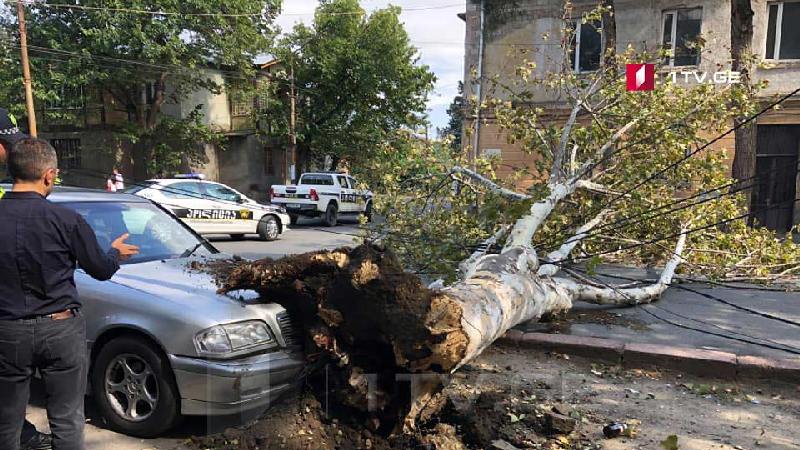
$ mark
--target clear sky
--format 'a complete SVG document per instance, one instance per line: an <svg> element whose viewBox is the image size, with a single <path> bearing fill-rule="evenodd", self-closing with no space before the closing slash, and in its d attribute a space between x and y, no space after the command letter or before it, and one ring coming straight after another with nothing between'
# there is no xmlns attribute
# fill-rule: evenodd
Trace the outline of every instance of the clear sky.
<svg viewBox="0 0 800 450"><path fill-rule="evenodd" d="M447 107L457 93L458 82L463 79L463 69L465 24L457 15L465 10L465 0L360 0L362 7L369 11L392 5L400 6L403 10L401 18L405 25L413 45L420 49L421 63L427 64L436 75L438 82L428 101L429 115L434 128L445 126L448 119L446 111ZM284 0L282 13L277 22L284 31L290 30L294 23L301 21L308 23L313 20L313 12L318 4L318 0Z"/></svg>

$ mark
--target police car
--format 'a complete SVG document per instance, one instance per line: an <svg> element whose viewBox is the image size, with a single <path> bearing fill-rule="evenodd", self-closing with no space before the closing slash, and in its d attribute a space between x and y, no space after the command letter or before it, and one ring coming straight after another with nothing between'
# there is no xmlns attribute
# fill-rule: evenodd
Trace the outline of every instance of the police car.
<svg viewBox="0 0 800 450"><path fill-rule="evenodd" d="M237 191L223 184L204 180L204 176L197 174L188 174L169 179L154 179L139 183L129 188L125 192L146 198L168 209L196 232L203 235L214 234L227 234L236 239L240 239L249 234L258 234L261 239L269 241L277 239L279 235L287 230L290 220L284 208L260 204Z"/></svg>

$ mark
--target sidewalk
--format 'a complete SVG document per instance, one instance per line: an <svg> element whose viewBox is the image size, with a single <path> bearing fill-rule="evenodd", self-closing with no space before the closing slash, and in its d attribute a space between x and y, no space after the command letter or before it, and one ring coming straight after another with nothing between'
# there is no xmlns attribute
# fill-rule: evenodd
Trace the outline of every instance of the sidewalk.
<svg viewBox="0 0 800 450"><path fill-rule="evenodd" d="M628 365L681 365L682 369L694 372L728 370L735 374L746 372L750 375L771 376L780 371L780 378L788 380L800 379L800 293L767 291L750 285L744 289L718 287L700 283L684 283L671 288L656 303L634 307L614 307L577 303L566 319L548 323L524 323L506 337L529 348L541 348L609 359L616 359ZM630 282L616 277L654 280L658 272L637 269L606 266L598 269L597 277L613 286Z"/></svg>

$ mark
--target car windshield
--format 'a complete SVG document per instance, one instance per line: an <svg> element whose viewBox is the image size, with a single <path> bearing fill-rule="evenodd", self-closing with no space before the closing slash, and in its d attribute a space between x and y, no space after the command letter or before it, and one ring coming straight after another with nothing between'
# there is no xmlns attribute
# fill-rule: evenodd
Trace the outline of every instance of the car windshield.
<svg viewBox="0 0 800 450"><path fill-rule="evenodd" d="M304 185L325 185L334 186L333 179L330 175L318 174L307 174L302 176L299 184Z"/></svg>
<svg viewBox="0 0 800 450"><path fill-rule="evenodd" d="M64 204L80 213L95 232L99 244L105 250L110 249L112 241L124 233L129 233L128 243L139 247L140 253L124 263L129 264L164 259L171 259L188 256L190 254L207 254L216 253L215 249L183 226L178 220L154 205L148 203L128 202L117 203L105 202L76 202Z"/></svg>

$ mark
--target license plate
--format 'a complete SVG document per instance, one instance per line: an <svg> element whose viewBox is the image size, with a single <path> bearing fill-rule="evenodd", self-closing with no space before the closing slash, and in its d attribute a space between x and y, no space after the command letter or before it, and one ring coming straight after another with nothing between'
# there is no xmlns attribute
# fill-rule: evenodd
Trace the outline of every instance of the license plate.
<svg viewBox="0 0 800 450"><path fill-rule="evenodd" d="M287 207L292 208L301 208L302 205L300 204L295 203L291 203L287 205L289 206Z"/></svg>

